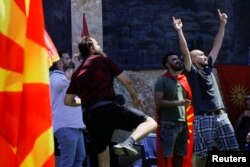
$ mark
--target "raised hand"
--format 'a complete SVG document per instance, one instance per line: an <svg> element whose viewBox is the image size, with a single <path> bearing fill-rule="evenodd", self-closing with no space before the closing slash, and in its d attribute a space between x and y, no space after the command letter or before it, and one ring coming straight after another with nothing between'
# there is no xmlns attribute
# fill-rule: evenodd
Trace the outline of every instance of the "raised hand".
<svg viewBox="0 0 250 167"><path fill-rule="evenodd" d="M181 30L183 26L181 19L177 19L174 17L172 17L173 22L173 26L175 30Z"/></svg>
<svg viewBox="0 0 250 167"><path fill-rule="evenodd" d="M218 11L218 15L221 22L226 24L227 22L228 17L226 13L221 13L220 9L216 10Z"/></svg>

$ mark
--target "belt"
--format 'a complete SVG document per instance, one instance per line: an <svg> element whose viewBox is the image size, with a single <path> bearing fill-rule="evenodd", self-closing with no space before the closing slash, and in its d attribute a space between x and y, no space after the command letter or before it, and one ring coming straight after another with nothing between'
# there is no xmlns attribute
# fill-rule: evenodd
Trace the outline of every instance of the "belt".
<svg viewBox="0 0 250 167"><path fill-rule="evenodd" d="M207 116L220 115L226 112L222 109L217 109L219 110L209 111L205 113L199 114L197 115Z"/></svg>
<svg viewBox="0 0 250 167"><path fill-rule="evenodd" d="M110 104L113 102L111 101L102 101L98 102L93 105L89 107L85 107L87 108L85 109L89 111L104 105Z"/></svg>

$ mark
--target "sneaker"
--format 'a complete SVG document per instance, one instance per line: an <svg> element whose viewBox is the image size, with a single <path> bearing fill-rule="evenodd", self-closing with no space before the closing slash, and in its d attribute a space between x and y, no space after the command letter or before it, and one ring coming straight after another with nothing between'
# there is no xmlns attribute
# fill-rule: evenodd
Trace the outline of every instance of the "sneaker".
<svg viewBox="0 0 250 167"><path fill-rule="evenodd" d="M127 143L121 143L114 145L113 148L115 154L118 155L122 155L126 154L130 157L132 157L132 158L137 156L138 154L138 152L134 149L132 145Z"/></svg>

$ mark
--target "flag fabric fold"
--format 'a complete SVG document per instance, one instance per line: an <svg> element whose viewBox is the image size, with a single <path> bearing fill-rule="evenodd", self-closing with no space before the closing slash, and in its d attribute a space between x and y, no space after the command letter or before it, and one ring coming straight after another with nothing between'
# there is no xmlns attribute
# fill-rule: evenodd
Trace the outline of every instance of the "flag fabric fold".
<svg viewBox="0 0 250 167"><path fill-rule="evenodd" d="M222 91L223 97L228 115L229 118L233 124L234 124L237 119L242 112L244 111L245 107L244 103L244 99L246 95L250 95L250 66L236 65L227 65L219 64L217 68L218 77L220 82L220 86Z"/></svg>
<svg viewBox="0 0 250 167"><path fill-rule="evenodd" d="M44 38L44 22L42 4L42 0L31 0L27 1L19 0L3 0L0 4L0 18L0 95L0 145L1 150L0 155L0 162L1 166L11 167L18 166L28 167L47 166L54 166L54 146L53 137L49 86L49 73L48 54Z"/></svg>
<svg viewBox="0 0 250 167"><path fill-rule="evenodd" d="M53 63L59 60L59 55L55 46L46 30L44 28L44 34L45 46L47 50L49 58L48 56L48 62L49 66L52 66Z"/></svg>
<svg viewBox="0 0 250 167"><path fill-rule="evenodd" d="M85 36L89 36L88 26L87 23L85 13L83 13L83 16L82 25L83 23L82 27L83 25L82 30L81 37Z"/></svg>

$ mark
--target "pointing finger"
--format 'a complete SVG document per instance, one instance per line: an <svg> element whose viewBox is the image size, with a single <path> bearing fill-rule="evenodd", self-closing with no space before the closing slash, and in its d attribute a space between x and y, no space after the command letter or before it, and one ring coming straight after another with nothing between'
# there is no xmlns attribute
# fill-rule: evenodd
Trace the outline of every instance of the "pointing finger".
<svg viewBox="0 0 250 167"><path fill-rule="evenodd" d="M219 15L221 15L221 13L220 9L217 9Z"/></svg>

